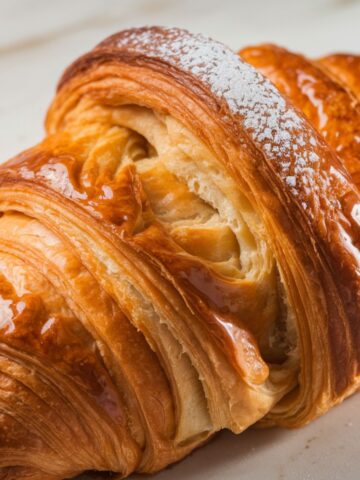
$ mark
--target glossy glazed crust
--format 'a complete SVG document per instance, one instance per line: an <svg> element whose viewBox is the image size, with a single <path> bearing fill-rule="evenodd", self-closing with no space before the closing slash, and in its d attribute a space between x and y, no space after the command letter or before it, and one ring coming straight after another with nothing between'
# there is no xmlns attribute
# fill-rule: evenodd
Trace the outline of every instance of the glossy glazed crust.
<svg viewBox="0 0 360 480"><path fill-rule="evenodd" d="M257 68L273 82L283 94L287 95L296 107L303 111L313 126L321 133L324 138L343 160L347 169L352 175L355 183L359 184L360 154L360 105L350 88L346 86L346 82L340 82L330 76L321 66L323 61L316 63L311 61L300 55L293 53L274 45L261 45L244 49L239 53L244 59ZM356 83L354 78L352 85Z"/></svg>
<svg viewBox="0 0 360 480"><path fill-rule="evenodd" d="M360 69L360 59L359 55L349 54L334 54L321 58L318 62L325 70L342 84L348 88L360 100L360 87L359 83Z"/></svg>
<svg viewBox="0 0 360 480"><path fill-rule="evenodd" d="M47 139L1 166L0 205L1 293L0 307L3 315L0 356L1 389L0 401L4 442L0 446L0 468L12 478L65 478L86 470L111 470L125 476L133 471L154 472L184 456L222 427L240 432L260 419L266 425L300 426L326 411L358 388L359 334L359 251L360 195L351 174L357 158L351 139L344 139L350 153L341 158L319 132L314 112L313 125L267 80L220 43L180 30L154 27L124 31L109 38L71 65L64 75L47 116ZM19 400L13 411L5 399L16 395ZM331 122L332 132L343 132L339 119ZM14 426L27 418L34 419L25 430ZM356 119L355 108L349 100L348 115ZM345 104L347 93L336 86ZM29 451L30 438L37 440Z"/></svg>

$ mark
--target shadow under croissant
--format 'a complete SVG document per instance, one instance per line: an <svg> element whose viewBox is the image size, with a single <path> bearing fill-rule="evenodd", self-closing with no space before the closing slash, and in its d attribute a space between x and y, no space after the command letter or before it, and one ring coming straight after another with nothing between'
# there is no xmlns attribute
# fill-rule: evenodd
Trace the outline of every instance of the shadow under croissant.
<svg viewBox="0 0 360 480"><path fill-rule="evenodd" d="M161 472L151 475L132 475L130 478L134 480L167 480L169 473L175 470L178 478L191 478L196 479L198 474L208 471L216 472L218 469L220 478L225 465L228 465L235 460L241 472L241 460L250 457L256 450L264 448L267 444L275 442L281 437L285 436L288 432L286 429L276 428L263 429L251 428L240 435L235 435L228 431L222 431L217 434L206 444L198 449L193 451L188 457L175 464L171 465ZM116 478L116 475L110 473L88 472L75 480L99 480Z"/></svg>

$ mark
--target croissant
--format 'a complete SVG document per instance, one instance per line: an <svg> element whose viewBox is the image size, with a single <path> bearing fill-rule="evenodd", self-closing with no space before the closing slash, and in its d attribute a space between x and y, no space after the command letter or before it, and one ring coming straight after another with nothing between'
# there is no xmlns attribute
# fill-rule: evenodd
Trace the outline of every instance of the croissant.
<svg viewBox="0 0 360 480"><path fill-rule="evenodd" d="M239 433L251 425L295 427L304 425L353 393L359 387L360 331L360 280L359 105L358 57L329 57L314 63L273 46L242 50L242 58L256 66L256 70L221 43L174 28L152 27L126 30L105 40L66 69L46 118L46 139L0 166L0 479L52 480L69 478L89 470L117 473L121 478L136 472L155 472L180 459L224 428Z"/></svg>

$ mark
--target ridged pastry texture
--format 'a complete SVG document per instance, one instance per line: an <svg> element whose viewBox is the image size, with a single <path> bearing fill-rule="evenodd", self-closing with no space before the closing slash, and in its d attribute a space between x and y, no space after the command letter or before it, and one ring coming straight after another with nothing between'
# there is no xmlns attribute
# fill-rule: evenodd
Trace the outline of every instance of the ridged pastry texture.
<svg viewBox="0 0 360 480"><path fill-rule="evenodd" d="M118 473L120 477L136 472L155 472L182 458L224 427L238 433L257 422L264 426L301 426L320 415L358 389L360 349L360 255L359 251L360 217L360 163L359 56L336 55L313 61L271 45L247 48L236 54L218 42L180 29L153 27L122 31L104 41L65 70L47 117L45 140L0 166L0 462L0 479L61 480L88 470Z"/></svg>

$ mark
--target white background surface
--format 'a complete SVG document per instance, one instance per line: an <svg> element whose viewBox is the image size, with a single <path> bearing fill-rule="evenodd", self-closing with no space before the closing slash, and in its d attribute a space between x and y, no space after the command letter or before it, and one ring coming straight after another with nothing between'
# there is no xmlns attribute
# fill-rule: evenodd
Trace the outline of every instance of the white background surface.
<svg viewBox="0 0 360 480"><path fill-rule="evenodd" d="M0 0L0 162L41 139L43 118L60 74L71 61L110 34L125 27L154 24L179 26L210 35L234 48L261 42L275 42L304 53L315 56L335 51L354 51L360 53L360 2L348 0L253 0L249 2L232 0L185 0L181 1L163 0ZM264 431L250 430L238 437L223 432L210 444L196 452L184 461L156 476L156 480L239 480L360 480L360 395L357 395L304 429L291 431L276 429Z"/></svg>

